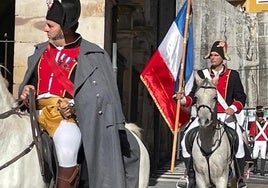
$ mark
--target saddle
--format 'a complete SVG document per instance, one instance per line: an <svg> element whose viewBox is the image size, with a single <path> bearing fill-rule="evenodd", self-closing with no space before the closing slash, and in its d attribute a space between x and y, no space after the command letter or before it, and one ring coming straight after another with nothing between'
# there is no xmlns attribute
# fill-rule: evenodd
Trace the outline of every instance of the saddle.
<svg viewBox="0 0 268 188"><path fill-rule="evenodd" d="M52 139L44 129L43 129L41 133L42 151L44 163L44 174L43 179L46 184L50 184L54 182L55 182L57 167L57 160L56 153L53 141Z"/></svg>
<svg viewBox="0 0 268 188"><path fill-rule="evenodd" d="M233 157L236 152L237 152L238 148L239 141L238 138L237 134L235 130L229 127L225 124L224 123L219 121L219 123L224 124L225 132L226 130L227 135L231 148L231 153ZM192 155L192 149L194 140L196 137L199 130L199 127L196 127L192 129L185 135L185 143L187 152L191 155Z"/></svg>
<svg viewBox="0 0 268 188"><path fill-rule="evenodd" d="M238 136L235 130L227 126L225 123L221 122L220 123L224 124L224 127L227 134L228 138L231 148L231 156L234 156L237 151L238 151L238 147L239 143Z"/></svg>
<svg viewBox="0 0 268 188"><path fill-rule="evenodd" d="M196 127L192 129L185 135L185 144L187 152L191 155L192 155L192 149L194 140L197 135L199 129L197 128L199 127Z"/></svg>

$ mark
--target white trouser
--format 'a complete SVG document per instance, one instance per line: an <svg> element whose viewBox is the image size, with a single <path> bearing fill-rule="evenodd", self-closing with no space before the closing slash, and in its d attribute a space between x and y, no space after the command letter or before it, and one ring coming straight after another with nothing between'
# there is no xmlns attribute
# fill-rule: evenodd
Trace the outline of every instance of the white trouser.
<svg viewBox="0 0 268 188"><path fill-rule="evenodd" d="M259 154L259 150L260 151L260 155L261 159L265 159L266 158L267 142L265 141L259 141L257 139L254 143L253 151L252 153L252 157L253 159L257 159Z"/></svg>
<svg viewBox="0 0 268 188"><path fill-rule="evenodd" d="M239 142L237 154L236 152L236 158L243 158L245 154L243 141L243 137L242 132L239 126L240 125L236 126L236 123L233 121L230 122L230 121L227 122L225 121L226 124L233 129L235 129L237 133ZM187 152L185 144L185 136L189 131L195 127L199 126L198 121L198 116L190 125L186 125L189 126L185 132L183 138L181 142L182 152L183 157L185 158L189 158L190 156L191 155ZM225 120L229 120L227 115L224 113L218 113L217 117L222 121Z"/></svg>
<svg viewBox="0 0 268 188"><path fill-rule="evenodd" d="M57 157L59 164L59 166L64 167L72 167L76 165L77 165L77 157L78 153L81 143L81 133L79 128L76 123L68 122L66 120L62 120L59 126L56 130L53 136L53 140L55 145Z"/></svg>

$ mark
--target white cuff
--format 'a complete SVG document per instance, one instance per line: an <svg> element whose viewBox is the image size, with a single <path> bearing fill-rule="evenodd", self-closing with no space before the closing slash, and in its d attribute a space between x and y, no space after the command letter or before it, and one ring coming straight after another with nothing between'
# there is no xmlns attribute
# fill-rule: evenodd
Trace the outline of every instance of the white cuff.
<svg viewBox="0 0 268 188"><path fill-rule="evenodd" d="M72 99L67 102L70 104L74 104L74 99Z"/></svg>
<svg viewBox="0 0 268 188"><path fill-rule="evenodd" d="M230 108L231 108L235 111L233 112L237 112L238 111L236 106L235 105L231 105Z"/></svg>
<svg viewBox="0 0 268 188"><path fill-rule="evenodd" d="M186 97L184 96L180 101L181 105L185 105L186 103Z"/></svg>

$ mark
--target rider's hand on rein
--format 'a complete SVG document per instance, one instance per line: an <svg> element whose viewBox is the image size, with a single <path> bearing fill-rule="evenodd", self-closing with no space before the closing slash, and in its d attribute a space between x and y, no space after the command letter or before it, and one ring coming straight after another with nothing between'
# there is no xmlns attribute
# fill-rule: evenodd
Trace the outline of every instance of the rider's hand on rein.
<svg viewBox="0 0 268 188"><path fill-rule="evenodd" d="M58 100L57 104L57 108L60 113L64 119L68 119L73 118L75 113L75 109L73 103L69 103L69 101L67 100Z"/></svg>

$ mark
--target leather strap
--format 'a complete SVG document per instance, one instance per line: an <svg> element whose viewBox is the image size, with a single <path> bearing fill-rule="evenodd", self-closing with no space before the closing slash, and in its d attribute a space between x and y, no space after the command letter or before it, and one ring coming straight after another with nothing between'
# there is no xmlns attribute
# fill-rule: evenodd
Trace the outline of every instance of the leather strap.
<svg viewBox="0 0 268 188"><path fill-rule="evenodd" d="M20 108L25 104L21 103L20 105L14 108L12 108L9 110L0 114L0 119L4 119L9 117L10 116L14 114L18 114L16 115L20 116L24 114L20 112ZM19 100L18 102L20 102Z"/></svg>
<svg viewBox="0 0 268 188"><path fill-rule="evenodd" d="M25 149L20 153L13 158L2 165L0 166L0 170L1 170L7 167L15 162L19 159L23 157L23 156L27 154L31 151L35 144L35 141L31 141L33 142ZM16 114L20 116L20 115L24 115L19 112L19 108L24 104L22 102L22 104L18 106L15 108L13 108L10 110L1 114L0 115L0 119L4 119L9 117L11 115Z"/></svg>
<svg viewBox="0 0 268 188"><path fill-rule="evenodd" d="M217 99L218 101L226 111L227 107L228 109L228 106L226 102L222 96L217 89ZM212 79L209 73L208 69L204 69L203 72L205 77L209 79Z"/></svg>
<svg viewBox="0 0 268 188"><path fill-rule="evenodd" d="M264 133L266 132L264 132L268 124L267 121L263 127L262 128L258 121L256 121L256 126L258 127L259 131L257 135L255 137L255 142L261 135L266 139L264 140L268 141L267 135Z"/></svg>
<svg viewBox="0 0 268 188"><path fill-rule="evenodd" d="M29 95L29 109L30 117L32 132L33 141L36 147L39 163L41 174L42 176L46 175L44 173L44 162L42 150L41 134L41 130L39 125L37 121L36 114L36 103L34 91L31 89L30 88Z"/></svg>
<svg viewBox="0 0 268 188"><path fill-rule="evenodd" d="M0 170L1 170L7 167L12 164L25 155L31 151L34 145L34 140L28 147L19 154L12 159L7 162L4 164L0 166Z"/></svg>

